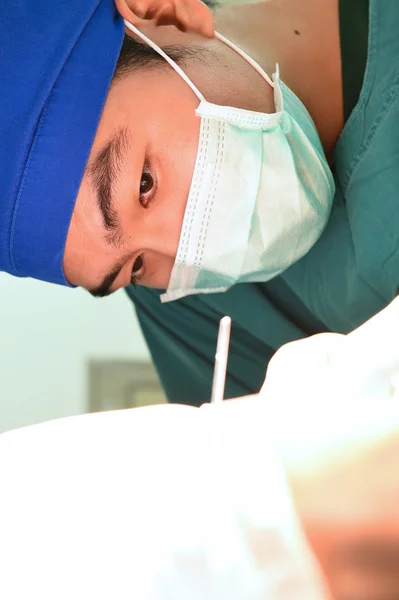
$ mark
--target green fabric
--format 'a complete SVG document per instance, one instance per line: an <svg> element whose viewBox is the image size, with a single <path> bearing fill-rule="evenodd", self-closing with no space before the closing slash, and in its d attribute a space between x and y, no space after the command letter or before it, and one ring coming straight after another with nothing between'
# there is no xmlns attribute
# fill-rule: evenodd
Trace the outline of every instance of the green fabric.
<svg viewBox="0 0 399 600"><path fill-rule="evenodd" d="M323 331L349 332L387 305L396 295L399 283L399 15L396 0L370 0L370 30L367 67L359 101L349 118L338 142L335 154L335 177L337 189L331 216L323 235L306 256L280 276L265 284L239 284L226 293L194 296L169 304L161 305L158 292L143 288L129 289L128 293L136 305L138 316L169 400L197 405L209 400L218 323L221 316L230 315L233 320L232 341L228 368L227 397L258 391L264 379L266 366L273 353L284 343Z"/></svg>
<svg viewBox="0 0 399 600"><path fill-rule="evenodd" d="M339 7L340 33L342 65L343 98L344 102L344 120L347 121L358 100L363 82L364 75L367 59L367 53L369 26L369 0L339 0Z"/></svg>

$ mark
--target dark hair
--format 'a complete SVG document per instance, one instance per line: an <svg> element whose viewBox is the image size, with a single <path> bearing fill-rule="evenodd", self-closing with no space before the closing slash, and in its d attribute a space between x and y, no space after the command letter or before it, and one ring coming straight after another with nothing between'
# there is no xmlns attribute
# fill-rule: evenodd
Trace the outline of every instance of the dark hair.
<svg viewBox="0 0 399 600"><path fill-rule="evenodd" d="M166 68L165 60L154 50L145 43L125 34L124 39L114 74L114 80L121 78L126 74L134 72L144 68L148 69L155 68ZM195 58L199 59L203 58L204 51L199 47L188 47L177 45L163 47L163 49L177 64L184 65L185 61L191 58ZM213 0L203 0L206 5L213 9L217 8L217 3Z"/></svg>
<svg viewBox="0 0 399 600"><path fill-rule="evenodd" d="M114 80L119 79L125 75L135 72L141 69L163 68L167 68L167 63L158 53L146 44L131 37L125 34L124 39L116 67L114 74ZM163 49L168 56L177 63L181 65L191 57L198 57L202 53L200 48L196 47L187 47L176 45L163 47Z"/></svg>

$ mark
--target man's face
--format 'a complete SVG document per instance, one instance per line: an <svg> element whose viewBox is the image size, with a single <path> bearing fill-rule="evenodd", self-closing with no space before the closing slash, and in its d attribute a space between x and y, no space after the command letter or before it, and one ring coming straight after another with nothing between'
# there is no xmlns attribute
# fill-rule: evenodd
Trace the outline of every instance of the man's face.
<svg viewBox="0 0 399 600"><path fill-rule="evenodd" d="M109 92L77 199L68 234L64 259L64 269L67 280L74 285L85 287L96 295L105 295L127 285L132 281L151 287L166 289L177 251L181 227L195 163L199 135L200 119L194 114L199 101L184 81L175 73L167 69L154 69L130 74L116 81Z"/></svg>

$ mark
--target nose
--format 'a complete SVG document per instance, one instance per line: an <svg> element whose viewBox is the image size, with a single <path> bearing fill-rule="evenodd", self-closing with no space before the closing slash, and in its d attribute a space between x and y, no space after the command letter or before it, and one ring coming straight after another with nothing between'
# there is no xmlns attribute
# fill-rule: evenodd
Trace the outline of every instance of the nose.
<svg viewBox="0 0 399 600"><path fill-rule="evenodd" d="M176 256L179 244L182 226L183 216L179 215L178 211L171 209L170 213L166 219L162 214L149 216L140 226L140 233L135 238L135 246L142 248L143 252L151 252L157 255L165 258L174 260Z"/></svg>

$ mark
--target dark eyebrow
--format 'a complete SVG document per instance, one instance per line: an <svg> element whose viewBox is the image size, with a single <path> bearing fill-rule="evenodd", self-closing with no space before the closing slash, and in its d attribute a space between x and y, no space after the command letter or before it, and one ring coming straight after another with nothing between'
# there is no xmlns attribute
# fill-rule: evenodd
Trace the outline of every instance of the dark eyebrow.
<svg viewBox="0 0 399 600"><path fill-rule="evenodd" d="M87 170L103 220L105 229L109 232L106 236L106 239L109 244L119 248L123 241L123 233L117 211L115 209L114 197L115 191L115 185L120 175L122 165L129 143L129 135L126 128L120 128L96 155L88 165Z"/></svg>
<svg viewBox="0 0 399 600"><path fill-rule="evenodd" d="M103 298L110 295L112 292L110 289L115 280L119 274L124 264L124 262L117 264L113 270L107 275L106 275L101 284L97 287L93 289L88 289L89 293L93 296L97 298Z"/></svg>

